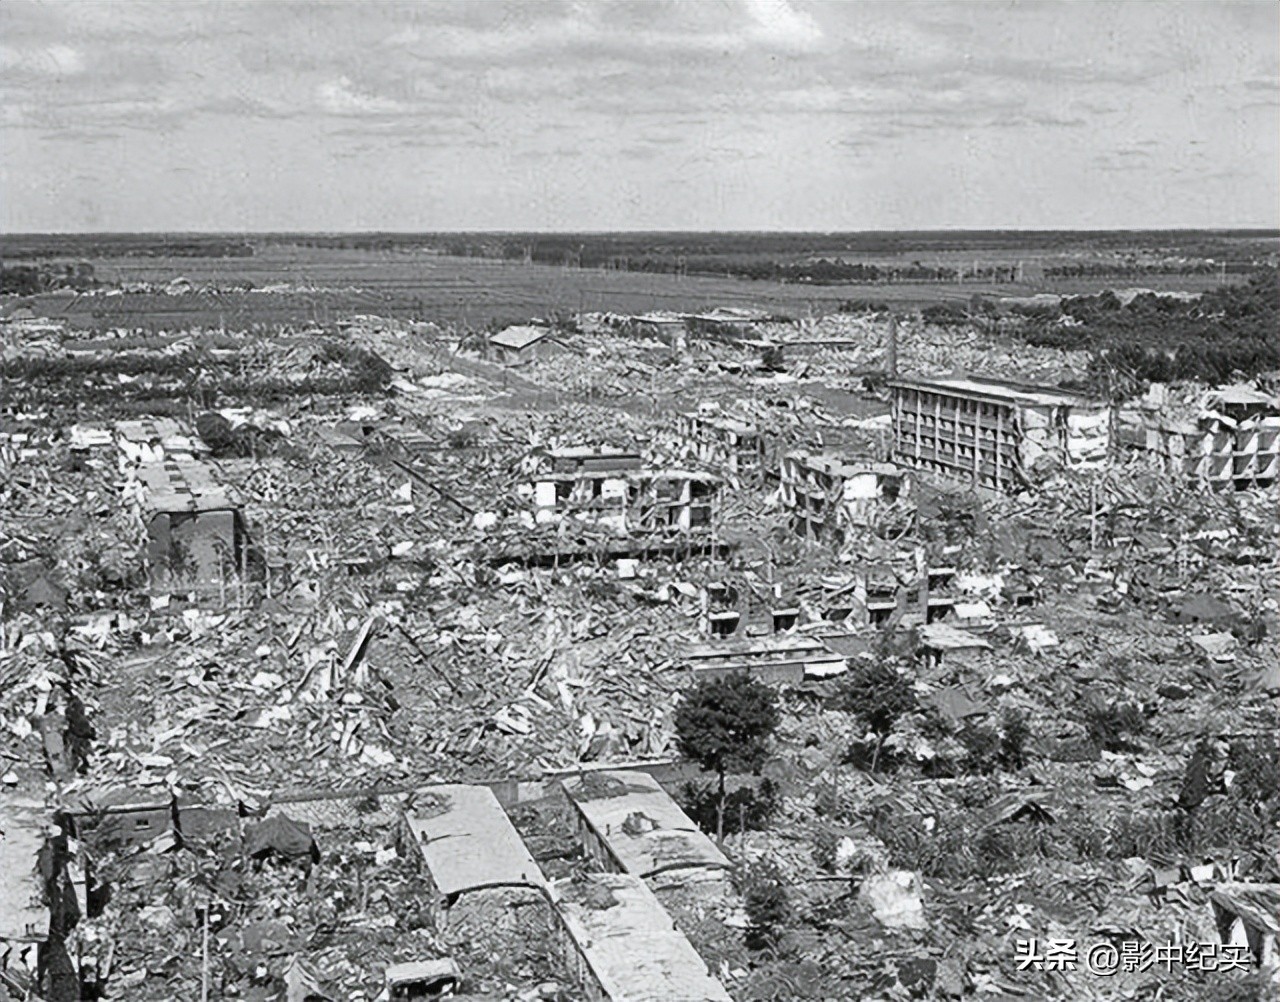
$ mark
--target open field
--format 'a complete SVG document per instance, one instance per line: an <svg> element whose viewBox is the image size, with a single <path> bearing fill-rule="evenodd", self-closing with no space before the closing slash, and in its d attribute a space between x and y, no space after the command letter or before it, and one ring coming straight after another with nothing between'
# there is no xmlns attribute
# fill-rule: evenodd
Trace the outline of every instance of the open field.
<svg viewBox="0 0 1280 1002"><path fill-rule="evenodd" d="M321 323L360 313L416 318L465 326L512 322L559 313L588 311L641 312L652 310L692 311L719 306L752 306L791 316L821 315L850 300L864 299L913 307L944 301L964 301L976 296L1024 296L1042 292L1091 293L1119 285L1138 285L1159 290L1200 291L1220 285L1219 275L1146 276L1134 282L1087 278L1015 283L992 282L809 285L737 278L570 268L489 259L446 257L423 251L383 251L267 246L251 257L115 257L90 260L97 280L107 286L129 283L165 284L178 277L188 278L196 291L174 295L157 292L79 295L66 290L34 296L28 303L39 314L62 318L81 327L144 327L158 329L188 326ZM260 291L270 285L282 286L281 291Z"/></svg>

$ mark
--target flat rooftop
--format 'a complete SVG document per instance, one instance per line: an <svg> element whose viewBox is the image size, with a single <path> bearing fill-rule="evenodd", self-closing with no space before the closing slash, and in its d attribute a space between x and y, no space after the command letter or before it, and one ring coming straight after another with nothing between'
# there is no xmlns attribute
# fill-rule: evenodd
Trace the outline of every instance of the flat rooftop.
<svg viewBox="0 0 1280 1002"><path fill-rule="evenodd" d="M491 790L485 786L450 784L420 788L414 795L415 805L405 816L437 888L444 895L495 887L523 886L546 892L549 886L538 866Z"/></svg>
<svg viewBox="0 0 1280 1002"><path fill-rule="evenodd" d="M625 872L638 877L650 876L669 870L691 867L729 869L730 862L657 782L644 771L601 771L564 777L561 782L587 823L607 845Z"/></svg>
<svg viewBox="0 0 1280 1002"><path fill-rule="evenodd" d="M610 1002L730 1002L731 997L682 933L677 930L670 916L640 878L621 874L593 874L579 879L567 878L554 884L553 894L565 928Z"/></svg>
<svg viewBox="0 0 1280 1002"><path fill-rule="evenodd" d="M642 468L620 468L600 470L552 471L531 474L529 479L537 481L575 482L589 480L622 480L631 482L688 480L704 483L717 483L722 480L718 475L705 471L662 468L640 467Z"/></svg>
<svg viewBox="0 0 1280 1002"><path fill-rule="evenodd" d="M1018 403L1042 406L1074 405L1095 407L1104 406L1104 401L1082 394L1055 387L1009 381L985 377L956 375L931 379L913 379L905 378L891 379L887 383L890 387L916 390L1009 403Z"/></svg>

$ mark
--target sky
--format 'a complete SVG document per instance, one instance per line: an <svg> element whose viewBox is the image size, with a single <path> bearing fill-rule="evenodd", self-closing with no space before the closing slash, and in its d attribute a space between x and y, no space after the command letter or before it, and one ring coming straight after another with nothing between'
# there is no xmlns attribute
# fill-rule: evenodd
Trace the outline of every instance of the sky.
<svg viewBox="0 0 1280 1002"><path fill-rule="evenodd" d="M1280 4L1273 2L812 2L784 0L441 2L43 2L7 0L0 4L0 230L7 232L143 231L760 230L1280 227Z"/></svg>

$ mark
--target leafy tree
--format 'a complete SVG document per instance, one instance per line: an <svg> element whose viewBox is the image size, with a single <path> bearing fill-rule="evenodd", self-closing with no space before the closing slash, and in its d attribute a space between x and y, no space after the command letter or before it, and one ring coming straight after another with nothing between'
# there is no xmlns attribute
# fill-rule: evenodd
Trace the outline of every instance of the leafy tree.
<svg viewBox="0 0 1280 1002"><path fill-rule="evenodd" d="M722 840L726 800L725 775L729 769L757 772L766 760L768 744L779 723L779 713L775 691L742 672L701 682L686 694L677 708L674 721L678 748L683 755L716 774L718 782L717 838Z"/></svg>
<svg viewBox="0 0 1280 1002"><path fill-rule="evenodd" d="M884 742L899 719L916 708L917 702L911 680L886 661L857 662L845 676L837 704L843 710L854 714L862 725L876 735L876 748L872 758L871 770L875 771Z"/></svg>

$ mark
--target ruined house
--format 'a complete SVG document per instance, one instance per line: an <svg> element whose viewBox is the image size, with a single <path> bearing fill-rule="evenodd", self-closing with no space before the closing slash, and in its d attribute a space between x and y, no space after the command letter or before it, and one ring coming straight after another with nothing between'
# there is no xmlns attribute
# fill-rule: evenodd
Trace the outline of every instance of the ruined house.
<svg viewBox="0 0 1280 1002"><path fill-rule="evenodd" d="M893 464L849 459L805 452L792 452L783 457L780 468L782 503L790 515L792 530L804 538L838 545L871 529L888 506L908 503L912 493L912 482L909 472Z"/></svg>
<svg viewBox="0 0 1280 1002"><path fill-rule="evenodd" d="M4 975L11 971L21 976L39 978L45 967L45 949L50 935L51 913L47 903L46 888L39 864L46 842L45 820L46 813L40 799L8 793L0 795L0 878L4 889L0 896L0 986Z"/></svg>
<svg viewBox="0 0 1280 1002"><path fill-rule="evenodd" d="M143 555L153 595L194 594L199 598L222 597L228 584L245 569L248 538L240 506L230 490L219 483L212 467L201 459L202 446L176 422L166 418L118 422L116 428L120 464L127 476L124 493L142 521L148 538Z"/></svg>
<svg viewBox="0 0 1280 1002"><path fill-rule="evenodd" d="M512 326L490 336L487 347L490 359L506 366L515 366L527 364L535 360L553 357L564 350L564 346L553 336L554 332L550 328L530 326Z"/></svg>
<svg viewBox="0 0 1280 1002"><path fill-rule="evenodd" d="M600 447L574 447L534 452L527 463L531 479L524 489L531 499L535 521L540 524L576 519L611 529L620 534L672 532L687 534L712 528L720 478L706 472L646 468L639 453Z"/></svg>
<svg viewBox="0 0 1280 1002"><path fill-rule="evenodd" d="M678 431L685 443L690 458L724 473L736 476L746 476L760 473L764 464L764 440L757 426L722 415L696 412L680 415Z"/></svg>
<svg viewBox="0 0 1280 1002"><path fill-rule="evenodd" d="M1194 478L1216 489L1243 489L1273 485L1280 471L1280 398L1243 385L1224 387L1205 393L1192 413L1176 414L1169 406L1162 386L1156 384L1138 409L1129 413L1130 426L1125 429L1128 444L1146 454L1167 472Z"/></svg>

